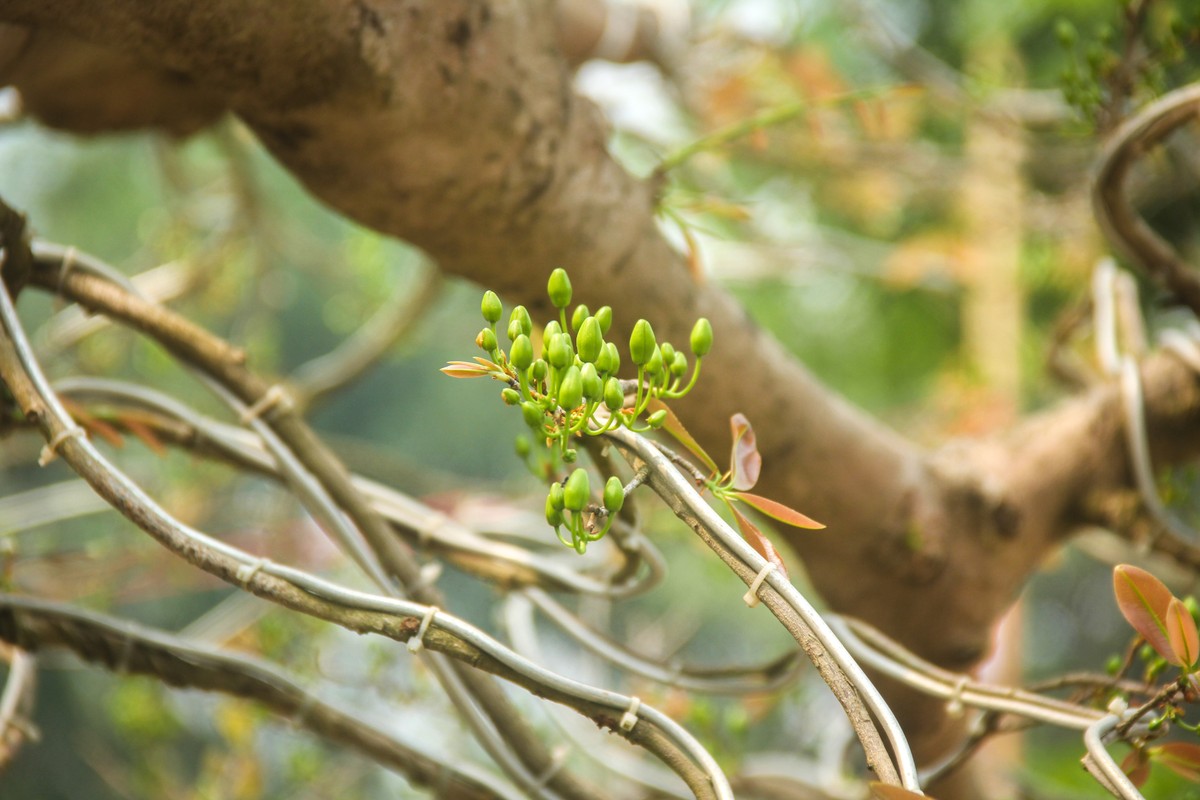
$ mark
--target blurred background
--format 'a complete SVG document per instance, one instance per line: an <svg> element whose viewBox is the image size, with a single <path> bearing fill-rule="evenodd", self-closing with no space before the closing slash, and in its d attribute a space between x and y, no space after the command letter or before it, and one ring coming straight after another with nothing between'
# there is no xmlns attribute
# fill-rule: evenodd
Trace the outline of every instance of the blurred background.
<svg viewBox="0 0 1200 800"><path fill-rule="evenodd" d="M705 279L722 285L827 384L925 445L994 432L1096 379L1085 312L1091 271L1106 249L1091 219L1089 171L1102 137L1138 106L1200 73L1200 8L1188 0L1013 0L698 0L690 5L692 31L660 64L588 62L577 71L577 88L601 105L613 125L611 150L636 174L671 162L660 222ZM0 128L0 191L42 238L92 253L139 280L143 290L247 350L251 367L265 374L300 378L375 316L396 340L362 376L314 401L308 417L352 468L475 523L536 527L541 489L512 453L522 422L487 387L445 379L438 367L472 353L482 287L440 278L418 251L345 222L309 198L234 119L182 142L143 134L85 139L58 135L18 116ZM0 579L10 591L77 603L269 657L353 706L387 703L386 723L467 760L479 754L422 672L398 648L266 608L176 561L102 504L60 464L33 469L41 441L26 432L0 441ZM422 797L397 776L314 740L244 703L110 675L63 657L44 658L35 722L42 736L0 774L4 798ZM252 550L335 574L351 574L293 500L266 481L115 431L107 445L115 459L181 520ZM1110 598L1109 562L1123 557L1107 536L1095 532L1045 568L1022 599L1005 652L1023 682L1078 669L1101 670L1131 639ZM670 519L656 521L673 572L663 589L606 613L639 651L711 664L779 655L790 642L760 615L737 615L695 586L734 584ZM830 699L810 681L781 696L720 700L642 689L702 736L727 767L799 748L812 771L828 770L828 751L848 741L829 732ZM221 408L154 346L132 333L91 321L43 294L25 293L20 309L52 374L118 376L146 383L217 415ZM1184 255L1195 256L1200 215L1195 129L1137 176L1139 206ZM1034 732L1013 768L1014 792L1029 799L1106 797L1077 764L1083 747L1074 733ZM441 583L464 617L495 631L492 590L450 570ZM546 657L563 672L606 679L605 669L560 641ZM1180 322L1145 285L1143 299L1151 327ZM1156 775L1146 796L1200 798L1200 793ZM1184 514L1196 475L1162 476Z"/></svg>

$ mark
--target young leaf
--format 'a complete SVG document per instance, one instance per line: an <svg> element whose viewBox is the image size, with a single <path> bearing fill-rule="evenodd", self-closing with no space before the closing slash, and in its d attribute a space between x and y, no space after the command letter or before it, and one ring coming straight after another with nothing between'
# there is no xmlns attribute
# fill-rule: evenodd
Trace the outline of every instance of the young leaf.
<svg viewBox="0 0 1200 800"><path fill-rule="evenodd" d="M795 510L785 505L761 496L745 492L729 492L728 495L739 499L770 517L795 527L809 529L824 529L826 526Z"/></svg>
<svg viewBox="0 0 1200 800"><path fill-rule="evenodd" d="M1173 664L1180 665L1168 636L1166 622L1167 609L1173 596L1164 584L1151 574L1137 567L1122 564L1114 568L1113 576L1116 601L1122 614L1130 624L1164 659Z"/></svg>
<svg viewBox="0 0 1200 800"><path fill-rule="evenodd" d="M788 574L785 565L778 552L770 541L749 519L735 508L732 504L728 504L735 518L743 536L758 554L770 562L775 564L778 570L785 578Z"/></svg>
<svg viewBox="0 0 1200 800"><path fill-rule="evenodd" d="M160 457L166 455L167 449L160 439L156 436L150 426L142 420L137 418L132 414L125 414L120 417L120 422L126 429L156 455Z"/></svg>
<svg viewBox="0 0 1200 800"><path fill-rule="evenodd" d="M1172 742L1152 749L1152 757L1154 761L1161 764L1186 779L1194 783L1200 783L1200 745L1183 742Z"/></svg>
<svg viewBox="0 0 1200 800"><path fill-rule="evenodd" d="M872 800L934 800L926 795L920 795L899 786L885 784L878 782L873 782L869 785Z"/></svg>
<svg viewBox="0 0 1200 800"><path fill-rule="evenodd" d="M739 412L730 418L733 440L730 464L732 475L732 488L739 491L750 490L757 482L761 469L761 455L757 452L756 436L747 418Z"/></svg>
<svg viewBox="0 0 1200 800"><path fill-rule="evenodd" d="M470 378L487 376L489 372L486 368L469 362L455 361L450 361L447 365L439 370L451 377L460 378Z"/></svg>
<svg viewBox="0 0 1200 800"><path fill-rule="evenodd" d="M1167 631L1172 650L1181 666L1189 669L1195 664L1200 653L1200 637L1194 620L1184 603L1173 596L1168 605L1166 616Z"/></svg>
<svg viewBox="0 0 1200 800"><path fill-rule="evenodd" d="M665 409L667 413L663 429L700 460L714 474L720 472L719 468L711 457L690 434L679 419L667 405L657 398L652 398L647 407L649 411L654 412Z"/></svg>
<svg viewBox="0 0 1200 800"><path fill-rule="evenodd" d="M1135 786L1140 788L1149 779L1151 764L1145 750L1137 749L1132 751L1122 760L1121 769Z"/></svg>

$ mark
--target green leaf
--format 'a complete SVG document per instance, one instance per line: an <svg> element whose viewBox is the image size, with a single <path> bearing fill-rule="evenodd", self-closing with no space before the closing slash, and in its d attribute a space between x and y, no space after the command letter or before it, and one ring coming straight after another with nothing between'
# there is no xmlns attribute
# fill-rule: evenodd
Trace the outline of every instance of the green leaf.
<svg viewBox="0 0 1200 800"><path fill-rule="evenodd" d="M755 494L734 491L736 492L727 492L727 496L735 497L753 507L764 514L779 521L795 527L809 529L824 529L826 526L795 510L788 506Z"/></svg>
<svg viewBox="0 0 1200 800"><path fill-rule="evenodd" d="M1195 664L1200 653L1200 638L1195 621L1184 603L1172 596L1166 614L1166 622L1168 637L1173 651L1182 667L1190 668Z"/></svg>
<svg viewBox="0 0 1200 800"><path fill-rule="evenodd" d="M786 567L780 555L768 538L744 515L731 504L727 503L739 527L744 538L758 554L768 561L775 564L779 571L785 578L788 574Z"/></svg>
<svg viewBox="0 0 1200 800"><path fill-rule="evenodd" d="M1116 601L1122 614L1138 634L1142 636L1164 659L1173 664L1181 665L1170 642L1166 622L1167 609L1173 596L1164 584L1151 574L1135 566L1122 564L1114 568L1113 576Z"/></svg>
<svg viewBox="0 0 1200 800"><path fill-rule="evenodd" d="M733 440L730 463L732 478L732 488L739 491L749 490L757 483L761 470L761 455L757 452L756 437L748 419L742 413L736 413L730 418Z"/></svg>
<svg viewBox="0 0 1200 800"><path fill-rule="evenodd" d="M1200 745L1182 742L1172 742L1151 749L1151 755L1152 759L1184 778L1194 783L1200 783Z"/></svg>
<svg viewBox="0 0 1200 800"><path fill-rule="evenodd" d="M691 435L671 409L662 401L658 398L652 398L647 407L652 413L665 409L667 413L663 428L667 432L696 457L714 474L720 471L716 463L711 457Z"/></svg>

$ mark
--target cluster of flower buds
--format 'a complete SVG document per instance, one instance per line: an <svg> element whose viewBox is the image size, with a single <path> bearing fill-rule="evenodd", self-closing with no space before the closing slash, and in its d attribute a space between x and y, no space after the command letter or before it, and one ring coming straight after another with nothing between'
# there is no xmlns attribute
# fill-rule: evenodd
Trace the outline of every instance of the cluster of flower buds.
<svg viewBox="0 0 1200 800"><path fill-rule="evenodd" d="M633 325L627 356L636 369L636 380L624 381L617 376L623 360L616 343L606 340L614 315L609 305L592 312L584 305L576 305L568 315L573 293L570 280L564 269L555 269L547 284L548 297L560 314L535 334L531 317L523 305L512 308L504 334L509 346L503 349L497 327L503 317L504 308L495 292L485 292L480 309L487 325L479 332L475 343L489 356L469 362L453 362L442 370L453 377L491 377L507 384L500 394L506 404L519 407L536 440L544 441L566 464L576 461L575 440L585 435L596 436L622 425L640 433L663 426L669 413L660 407L647 414L653 399L666 400L685 396L697 382L702 357L711 350L713 336L710 322L702 317L694 324L689 343L694 362L668 342L659 343L649 322L643 319ZM547 501L547 519L557 528L566 523L573 535L569 544L582 553L587 543L605 534L620 503L610 508L610 480L605 489L604 506L606 521L598 534L587 529L582 520L589 493L586 470L576 469L564 484L555 484Z"/></svg>

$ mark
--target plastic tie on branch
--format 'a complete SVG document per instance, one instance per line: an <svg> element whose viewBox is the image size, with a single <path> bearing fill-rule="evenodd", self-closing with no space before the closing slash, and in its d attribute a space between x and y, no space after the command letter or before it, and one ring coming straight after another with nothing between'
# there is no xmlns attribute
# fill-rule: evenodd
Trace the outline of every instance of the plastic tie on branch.
<svg viewBox="0 0 1200 800"><path fill-rule="evenodd" d="M76 437L86 437L86 431L75 424L61 430L51 438L47 444L42 448L37 461L38 467L45 467L57 457L59 448L66 440Z"/></svg>
<svg viewBox="0 0 1200 800"><path fill-rule="evenodd" d="M946 710L947 715L953 718L961 717L964 709L963 694L968 682L968 677L961 674L958 678L948 699Z"/></svg>
<svg viewBox="0 0 1200 800"><path fill-rule="evenodd" d="M631 732L639 720L637 713L640 708L641 702L639 696L632 696L629 707L620 720L619 726L624 732Z"/></svg>
<svg viewBox="0 0 1200 800"><path fill-rule="evenodd" d="M60 268L57 289L57 295L61 298L63 294L66 280L70 272L75 266L77 262L78 251L76 247L72 245L66 248L60 263Z"/></svg>
<svg viewBox="0 0 1200 800"><path fill-rule="evenodd" d="M533 787L540 790L545 788L562 770L567 761L571 751L571 747L566 744L561 744L554 748L551 754L551 759L545 770L538 776L534 780Z"/></svg>
<svg viewBox="0 0 1200 800"><path fill-rule="evenodd" d="M424 649L424 638L435 616L441 610L436 606L429 606L426 611L422 619L421 623L415 636L408 641L406 646L410 653L417 653Z"/></svg>
<svg viewBox="0 0 1200 800"><path fill-rule="evenodd" d="M751 584L747 592L743 595L743 600L750 609L760 604L760 598L758 593L763 583L770 574L777 569L777 565L773 562L767 562L757 574Z"/></svg>
<svg viewBox="0 0 1200 800"><path fill-rule="evenodd" d="M270 558L262 557L251 562L240 565L236 572L237 579L243 584L248 584L261 571L271 563Z"/></svg>
<svg viewBox="0 0 1200 800"><path fill-rule="evenodd" d="M242 424L248 424L270 412L286 412L294 409L295 403L284 387L278 383L270 387L260 398L251 405L240 415L239 419Z"/></svg>

